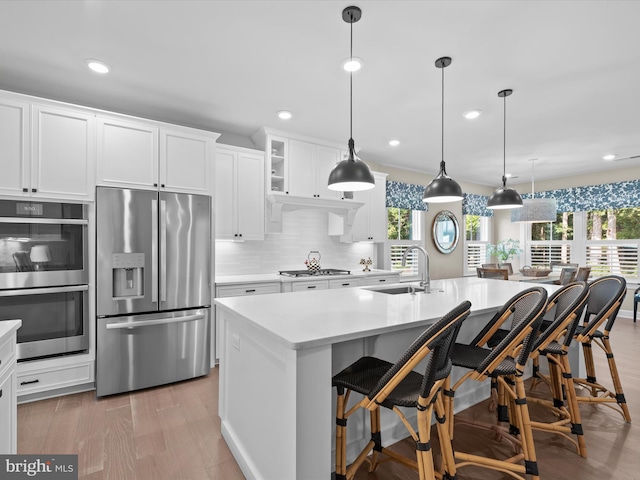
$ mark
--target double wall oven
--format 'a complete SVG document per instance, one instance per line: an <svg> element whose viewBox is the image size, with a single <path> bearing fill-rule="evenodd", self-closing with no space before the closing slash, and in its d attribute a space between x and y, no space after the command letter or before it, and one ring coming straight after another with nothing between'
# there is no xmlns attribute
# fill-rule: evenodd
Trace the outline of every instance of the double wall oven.
<svg viewBox="0 0 640 480"><path fill-rule="evenodd" d="M88 230L87 207L81 204L12 200L0 200L0 320L21 319L22 325L17 334L17 351L18 361L85 351L89 349L88 306Z"/></svg>

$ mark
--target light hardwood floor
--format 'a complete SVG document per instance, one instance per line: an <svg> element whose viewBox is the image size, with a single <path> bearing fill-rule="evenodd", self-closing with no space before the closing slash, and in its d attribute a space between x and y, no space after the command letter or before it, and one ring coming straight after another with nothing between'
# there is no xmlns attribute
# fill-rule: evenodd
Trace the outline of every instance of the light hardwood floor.
<svg viewBox="0 0 640 480"><path fill-rule="evenodd" d="M18 406L18 454L79 454L79 479L101 480L232 480L244 478L221 436L218 415L218 371L214 368L209 376L175 384L96 400L94 391L25 404ZM612 333L612 342L622 381L634 424L626 424L618 413L604 407L584 404L580 406L589 458L579 457L568 442L557 436L541 432L534 432L541 478L545 480L600 480L612 478L640 480L640 458L637 453L640 442L640 384L639 361L640 323L634 324L631 319L619 318ZM506 442L494 443L489 433L471 427L456 428L456 446L465 451L508 451ZM385 463L374 473L367 473L365 464L357 473L356 479L418 479L417 474L397 464ZM458 480L505 480L513 478L488 470L466 467L458 471ZM461 415L490 421L492 417L485 402L464 411ZM600 350L595 348L599 380L610 386L606 361ZM406 439L393 447L410 455L414 446ZM268 432L255 432L268 440Z"/></svg>

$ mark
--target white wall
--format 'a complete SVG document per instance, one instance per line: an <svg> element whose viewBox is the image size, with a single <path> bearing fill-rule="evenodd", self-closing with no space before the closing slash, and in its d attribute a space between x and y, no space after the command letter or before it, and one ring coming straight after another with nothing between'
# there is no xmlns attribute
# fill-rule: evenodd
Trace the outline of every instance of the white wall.
<svg viewBox="0 0 640 480"><path fill-rule="evenodd" d="M265 234L264 241L229 242L215 241L215 276L251 274L276 273L280 270L305 270L304 262L311 250L318 250L321 255L320 263L322 268L337 268L355 271L364 268L359 264L360 258L371 257L375 262L373 244L360 242L351 244L340 243L339 238L328 236L328 218L326 212L311 210L300 210L283 213L283 233Z"/></svg>

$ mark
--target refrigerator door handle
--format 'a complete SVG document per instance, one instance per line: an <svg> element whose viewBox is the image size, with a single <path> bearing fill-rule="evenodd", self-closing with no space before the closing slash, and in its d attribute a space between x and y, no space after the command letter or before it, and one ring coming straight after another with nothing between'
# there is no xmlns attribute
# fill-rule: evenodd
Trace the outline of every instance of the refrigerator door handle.
<svg viewBox="0 0 640 480"><path fill-rule="evenodd" d="M194 315L190 315L178 317L159 319L145 320L133 322L127 322L107 324L105 326L107 330L116 329L133 329L133 328L167 324L178 323L200 320L204 318L204 315L200 314L196 314Z"/></svg>
<svg viewBox="0 0 640 480"><path fill-rule="evenodd" d="M166 302L167 285L167 281L166 277L167 273L167 226L166 222L167 208L167 204L166 200L160 200L160 274L159 278L160 288L160 302Z"/></svg>
<svg viewBox="0 0 640 480"><path fill-rule="evenodd" d="M152 230L151 235L152 239L151 246L152 260L151 258L152 282L152 287L151 300L154 304L158 302L158 283L157 279L158 269L158 249L156 239L158 236L158 200L154 199L152 201Z"/></svg>

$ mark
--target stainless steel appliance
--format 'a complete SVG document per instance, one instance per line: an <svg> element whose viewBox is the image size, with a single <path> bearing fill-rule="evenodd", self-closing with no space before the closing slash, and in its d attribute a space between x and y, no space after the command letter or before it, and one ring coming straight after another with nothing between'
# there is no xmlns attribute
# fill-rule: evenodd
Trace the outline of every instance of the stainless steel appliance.
<svg viewBox="0 0 640 480"><path fill-rule="evenodd" d="M7 289L88 284L87 249L87 229L88 223L85 205L77 204L44 202L0 200L0 289Z"/></svg>
<svg viewBox="0 0 640 480"><path fill-rule="evenodd" d="M87 206L80 204L17 200L0 200L0 321L20 318L23 326L17 331L17 359L22 361L49 356L83 352L89 348L88 310L87 220Z"/></svg>
<svg viewBox="0 0 640 480"><path fill-rule="evenodd" d="M96 288L97 334L96 384L98 396L140 389L204 375L210 371L211 237L211 200L208 196L98 187L96 199L96 238L97 270Z"/></svg>
<svg viewBox="0 0 640 480"><path fill-rule="evenodd" d="M291 270L279 271L280 275L292 277L310 277L340 275L350 275L350 270L334 269L320 269L315 271L303 270Z"/></svg>

